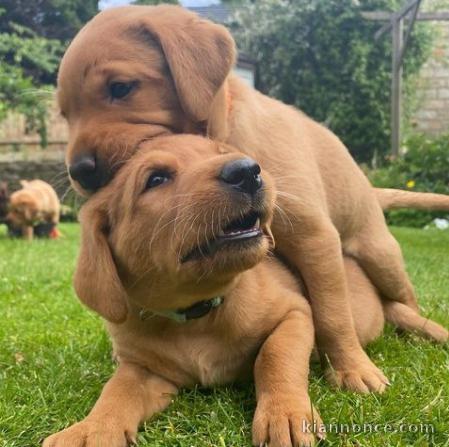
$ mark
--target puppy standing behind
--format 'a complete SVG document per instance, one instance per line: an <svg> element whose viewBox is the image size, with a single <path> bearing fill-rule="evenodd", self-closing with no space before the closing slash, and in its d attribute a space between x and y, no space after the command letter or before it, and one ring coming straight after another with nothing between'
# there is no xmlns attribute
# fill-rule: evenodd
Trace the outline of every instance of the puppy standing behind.
<svg viewBox="0 0 449 447"><path fill-rule="evenodd" d="M59 222L60 210L60 203L57 195L53 188L47 183L41 180L26 181L21 181L22 188L11 195L10 200L9 212L7 218L13 228L20 228L24 238L29 240L33 239L33 225L40 223L49 223L56 226Z"/></svg>
<svg viewBox="0 0 449 447"><path fill-rule="evenodd" d="M90 446L101 447L122 447L135 440L139 423L165 408L180 388L199 383L208 386L248 379L254 374L257 402L253 426L253 444L287 447L312 444L314 434L306 431L304 424L314 424L319 429L321 422L308 397L309 358L314 344L314 330L310 307L302 292L302 286L280 261L267 255L271 238L270 226L274 205L274 190L270 177L253 161L227 147L200 137L185 136L163 137L150 142L124 166L113 181L89 200L81 212L82 242L75 279L75 288L82 301L110 321L108 325L119 366L86 419L46 439L44 447ZM447 339L447 331L432 321L427 321L405 305L391 302L384 307L374 288L355 262L347 259L345 263L356 329L361 343L366 344L382 332L384 317L440 341Z"/></svg>

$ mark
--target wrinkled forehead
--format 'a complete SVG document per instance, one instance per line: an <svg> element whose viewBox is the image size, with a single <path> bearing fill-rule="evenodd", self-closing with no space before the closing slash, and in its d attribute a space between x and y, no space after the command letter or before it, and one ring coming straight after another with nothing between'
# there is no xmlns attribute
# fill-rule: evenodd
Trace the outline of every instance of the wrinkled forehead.
<svg viewBox="0 0 449 447"><path fill-rule="evenodd" d="M169 168L171 164L176 164L180 169L185 168L186 169L196 164L218 156L224 152L222 145L217 142L201 136L182 134L184 135L172 135L159 137L145 142L140 146L139 150L128 162L129 166L126 167L129 169L128 175L139 166L144 166L163 165L165 162Z"/></svg>
<svg viewBox="0 0 449 447"><path fill-rule="evenodd" d="M201 164L202 166L209 160L221 155L226 149L219 143L197 135L176 135L164 136L149 140L142 144L138 151L132 156L118 172L110 184L103 188L104 194L108 194L108 199L111 204L120 204L120 202L129 202L133 200L134 196L142 187L150 172L161 169L180 174L191 171Z"/></svg>

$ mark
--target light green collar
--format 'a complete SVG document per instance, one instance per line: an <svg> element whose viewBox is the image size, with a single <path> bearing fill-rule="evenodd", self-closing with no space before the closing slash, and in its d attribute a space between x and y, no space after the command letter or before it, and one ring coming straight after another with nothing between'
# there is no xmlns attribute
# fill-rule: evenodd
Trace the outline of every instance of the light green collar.
<svg viewBox="0 0 449 447"><path fill-rule="evenodd" d="M157 311L145 309L141 309L139 313L140 319L143 321L156 316L163 317L173 320L179 323L183 323L193 319L198 319L208 314L211 310L220 306L223 302L225 298L218 296L207 300L203 300L194 304L188 308L171 311Z"/></svg>

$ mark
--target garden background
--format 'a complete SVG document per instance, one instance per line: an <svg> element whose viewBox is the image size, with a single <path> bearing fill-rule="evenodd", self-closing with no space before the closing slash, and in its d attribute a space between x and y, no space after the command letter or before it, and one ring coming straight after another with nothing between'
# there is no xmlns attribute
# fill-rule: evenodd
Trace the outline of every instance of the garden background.
<svg viewBox="0 0 449 447"><path fill-rule="evenodd" d="M417 23L406 57L404 71L405 84L403 157L393 158L390 154L390 108L391 43L388 37L375 42L374 34L382 24L364 19L364 11L396 10L406 0L230 0L212 7L233 31L240 49L254 62L256 88L299 107L338 134L376 186L449 193L449 23ZM101 319L81 306L72 290L72 276L79 243L79 224L62 223L60 240L36 240L31 243L7 238L5 226L0 226L0 300L2 308L0 331L0 447L36 447L44 437L85 417L113 369L110 344ZM68 184L63 158L68 130L55 105L54 94L58 63L71 38L98 10L97 0L0 0L0 182L6 179L15 190L20 179L39 177L51 182L70 207L77 208ZM314 364L311 379L311 397L326 422L353 424L431 424L434 432L341 433L328 435L327 446L449 446L449 350L409 335L401 335L388 328L385 336L368 347L369 356L384 370L393 384L384 395L363 396L331 390ZM251 422L255 400L253 388L247 385L209 390L197 389L184 391L168 410L143 426L139 433L139 446L218 447L250 445ZM393 227L392 231L403 248L409 274L417 289L423 314L449 327L449 265L448 261L449 231ZM427 228L434 218L448 218L447 213L396 211L387 216L391 224ZM424 0L423 11L449 11L449 0ZM102 0L103 7L114 0ZM158 3L144 0L137 3Z"/></svg>
<svg viewBox="0 0 449 447"><path fill-rule="evenodd" d="M206 8L191 8L221 21L232 29L240 49L250 56L256 65L255 85L263 92L297 106L317 120L326 124L340 137L363 167L375 185L426 191L449 192L449 22L420 22L415 27L404 63L405 92L403 120L404 136L402 147L405 156L398 161L389 155L390 114L391 43L388 35L376 42L373 35L382 23L366 20L362 14L369 11L391 11L404 4L401 0L257 0L231 0ZM0 0L0 180L8 181L14 190L21 178L29 178L33 172L54 185L66 202L73 202L63 164L63 154L67 137L66 124L57 111L54 95L58 64L65 48L76 33L98 10L97 0ZM408 211L395 211L389 215L389 223L422 227L436 217L445 217L444 213L431 213ZM423 2L422 11L449 11L449 0L428 0ZM134 3L155 4L159 0L141 0ZM102 4L126 2L118 0L103 0ZM217 8L226 12L214 13Z"/></svg>

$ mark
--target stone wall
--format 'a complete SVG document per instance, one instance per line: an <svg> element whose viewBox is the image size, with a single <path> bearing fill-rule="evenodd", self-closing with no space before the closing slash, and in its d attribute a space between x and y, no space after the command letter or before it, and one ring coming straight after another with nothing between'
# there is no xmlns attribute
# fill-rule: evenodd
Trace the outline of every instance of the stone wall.
<svg viewBox="0 0 449 447"><path fill-rule="evenodd" d="M48 121L48 132L49 146L44 149L40 147L39 136L34 132L27 132L25 119L22 115L15 113L10 113L7 118L0 123L0 181L6 181L9 186L9 190L13 191L20 188L20 180L41 179L50 183L61 197L66 193L69 183L64 161L65 140L67 142L67 126L64 119L60 116L54 100L49 110Z"/></svg>
<svg viewBox="0 0 449 447"><path fill-rule="evenodd" d="M422 69L417 86L418 88L417 94L418 108L414 116L413 121L414 127L418 130L428 134L435 135L449 133L449 21L441 21L439 22L433 22L437 39L430 58ZM445 10L449 11L449 0L446 0L446 5L443 5Z"/></svg>
<svg viewBox="0 0 449 447"><path fill-rule="evenodd" d="M25 117L18 113L10 112L6 118L0 122L0 142L15 142L17 141L29 144L34 144L38 145L40 140L39 136L36 131L32 132L27 130ZM48 110L47 125L47 136L49 141L52 142L59 141L57 142L67 141L67 125L65 121L61 116L58 108L56 104L56 100L52 92L53 99L50 102Z"/></svg>
<svg viewBox="0 0 449 447"><path fill-rule="evenodd" d="M24 180L41 179L51 184L55 189L61 198L66 193L69 186L69 182L63 158L60 154L51 154L45 153L45 156L23 157L19 157L14 154L3 154L0 158L0 181L7 181L10 192L20 188L20 180Z"/></svg>

